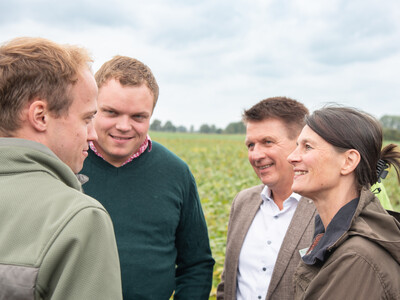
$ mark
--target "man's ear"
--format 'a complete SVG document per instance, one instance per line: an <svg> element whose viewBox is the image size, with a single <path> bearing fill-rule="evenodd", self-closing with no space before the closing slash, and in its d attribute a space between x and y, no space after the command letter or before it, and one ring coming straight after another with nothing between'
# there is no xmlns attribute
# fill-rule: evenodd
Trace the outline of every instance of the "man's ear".
<svg viewBox="0 0 400 300"><path fill-rule="evenodd" d="M33 128L40 132L46 131L48 124L48 114L49 114L47 102L41 99L34 99L30 104L28 110L28 118L29 122Z"/></svg>
<svg viewBox="0 0 400 300"><path fill-rule="evenodd" d="M361 159L360 155L358 151L354 149L350 149L345 152L344 153L345 157L345 161L341 169L341 174L343 175L347 175L354 171L358 165Z"/></svg>

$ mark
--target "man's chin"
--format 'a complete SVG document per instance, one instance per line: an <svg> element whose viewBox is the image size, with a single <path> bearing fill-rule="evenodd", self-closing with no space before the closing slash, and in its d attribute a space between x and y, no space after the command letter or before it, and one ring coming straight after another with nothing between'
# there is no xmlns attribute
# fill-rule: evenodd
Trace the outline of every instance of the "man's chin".
<svg viewBox="0 0 400 300"><path fill-rule="evenodd" d="M272 176L259 176L260 179L264 185L273 186L275 184L275 180L272 180L274 179L270 177Z"/></svg>
<svg viewBox="0 0 400 300"><path fill-rule="evenodd" d="M129 156L135 152L134 146L130 145L118 145L116 146L106 147L104 148L100 146L100 148L110 156L117 158L122 158L128 156Z"/></svg>

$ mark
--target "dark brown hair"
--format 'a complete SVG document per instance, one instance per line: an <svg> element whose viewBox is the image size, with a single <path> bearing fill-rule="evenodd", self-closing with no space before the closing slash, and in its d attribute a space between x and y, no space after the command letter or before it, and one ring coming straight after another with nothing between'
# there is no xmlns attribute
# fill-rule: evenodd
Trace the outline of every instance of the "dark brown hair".
<svg viewBox="0 0 400 300"><path fill-rule="evenodd" d="M269 119L278 119L284 122L287 127L288 137L291 139L297 138L301 130L305 124L305 116L307 116L309 112L307 108L301 103L293 99L285 97L271 97L261 101L249 109L244 111L243 116L243 123L252 122L257 122Z"/></svg>
<svg viewBox="0 0 400 300"><path fill-rule="evenodd" d="M397 145L393 144L389 144L382 149L382 142L383 138L381 124L372 116L359 110L353 108L336 106L330 106L314 111L311 115L306 118L306 124L316 133L340 152L350 149L355 149L360 153L361 159L355 170L356 177L360 188L366 186L374 185L378 181L377 172L377 166L380 159L390 165L394 166L400 183L400 153L397 149Z"/></svg>

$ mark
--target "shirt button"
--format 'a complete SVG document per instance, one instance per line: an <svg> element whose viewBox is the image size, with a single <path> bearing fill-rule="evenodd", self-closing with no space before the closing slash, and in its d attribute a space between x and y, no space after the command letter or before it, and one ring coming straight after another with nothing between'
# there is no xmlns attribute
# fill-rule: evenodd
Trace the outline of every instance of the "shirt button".
<svg viewBox="0 0 400 300"><path fill-rule="evenodd" d="M264 266L262 270L265 271L266 271L266 268Z"/></svg>
<svg viewBox="0 0 400 300"><path fill-rule="evenodd" d="M262 296L258 296L258 299L262 299Z"/></svg>
<svg viewBox="0 0 400 300"><path fill-rule="evenodd" d="M274 216L274 219L278 219L280 217L278 216Z"/></svg>
<svg viewBox="0 0 400 300"><path fill-rule="evenodd" d="M269 246L272 242L271 241L267 241L267 243Z"/></svg>

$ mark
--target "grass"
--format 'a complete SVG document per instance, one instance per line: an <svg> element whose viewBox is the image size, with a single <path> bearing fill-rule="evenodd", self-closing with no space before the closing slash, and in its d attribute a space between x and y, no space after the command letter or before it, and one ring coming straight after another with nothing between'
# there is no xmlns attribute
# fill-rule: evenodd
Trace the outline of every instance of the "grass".
<svg viewBox="0 0 400 300"><path fill-rule="evenodd" d="M169 133L151 132L150 136L154 140L161 143L188 163L196 180L201 201L208 227L211 247L216 264L214 268L213 283L210 299L215 299L216 289L223 269L227 228L231 203L236 194L242 189L260 184L259 180L255 174L247 159L247 150L244 144L245 135L213 135L178 133ZM383 182L395 210L400 211L400 190L395 171L390 171L388 176Z"/></svg>

